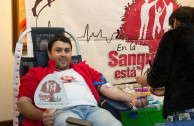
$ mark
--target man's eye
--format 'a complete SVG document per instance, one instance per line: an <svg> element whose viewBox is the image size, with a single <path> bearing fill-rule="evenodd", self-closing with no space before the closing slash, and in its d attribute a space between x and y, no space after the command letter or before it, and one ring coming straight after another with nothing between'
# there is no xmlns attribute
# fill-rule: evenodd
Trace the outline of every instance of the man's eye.
<svg viewBox="0 0 194 126"><path fill-rule="evenodd" d="M61 52L61 50L54 50L57 52Z"/></svg>
<svg viewBox="0 0 194 126"><path fill-rule="evenodd" d="M67 53L69 53L71 51L68 49L64 51Z"/></svg>

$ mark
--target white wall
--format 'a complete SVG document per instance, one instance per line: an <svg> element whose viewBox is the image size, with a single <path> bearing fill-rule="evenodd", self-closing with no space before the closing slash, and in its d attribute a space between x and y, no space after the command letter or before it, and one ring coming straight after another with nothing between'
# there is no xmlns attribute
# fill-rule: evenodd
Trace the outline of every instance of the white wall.
<svg viewBox="0 0 194 126"><path fill-rule="evenodd" d="M14 57L12 51L12 31L11 12L11 0L1 0L0 3L0 121L10 120L14 119L12 117L13 114L12 109L12 91L13 71Z"/></svg>

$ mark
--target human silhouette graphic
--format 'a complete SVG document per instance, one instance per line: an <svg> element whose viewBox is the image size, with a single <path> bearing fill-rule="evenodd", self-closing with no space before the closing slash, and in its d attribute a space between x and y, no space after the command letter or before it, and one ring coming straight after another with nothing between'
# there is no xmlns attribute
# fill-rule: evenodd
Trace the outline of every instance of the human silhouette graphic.
<svg viewBox="0 0 194 126"><path fill-rule="evenodd" d="M173 11L173 3L171 2L167 5L165 1L163 0L164 4L166 8L166 13L165 18L163 24L163 28L164 32L168 31L170 28L169 24L168 26L168 21L170 16Z"/></svg>
<svg viewBox="0 0 194 126"><path fill-rule="evenodd" d="M32 8L33 16L39 16L37 15L36 9L39 3L42 2L43 0L36 0L35 3L34 7ZM48 6L51 7L51 2L52 0L47 0L48 1ZM53 1L54 1L54 0Z"/></svg>
<svg viewBox="0 0 194 126"><path fill-rule="evenodd" d="M144 29L143 38L144 39L146 39L147 25L148 27L149 19L149 12L151 7L155 4L156 4L156 3L158 0L151 2L153 3L149 3L148 4L149 0L145 0L145 3L142 5L140 14L141 24L140 32L139 37L138 39L142 39L142 33Z"/></svg>
<svg viewBox="0 0 194 126"><path fill-rule="evenodd" d="M163 12L165 7L161 10L161 7L158 7L158 11L157 12L156 3L155 5L155 18L153 30L152 35L154 40L155 38L155 31L157 26L158 30L157 28L158 33L157 31L158 35L161 29L160 20L159 22L160 16L161 16Z"/></svg>

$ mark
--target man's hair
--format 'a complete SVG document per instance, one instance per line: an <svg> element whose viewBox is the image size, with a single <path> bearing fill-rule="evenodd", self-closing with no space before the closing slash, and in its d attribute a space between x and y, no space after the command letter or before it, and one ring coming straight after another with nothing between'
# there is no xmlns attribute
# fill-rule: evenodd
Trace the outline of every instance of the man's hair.
<svg viewBox="0 0 194 126"><path fill-rule="evenodd" d="M193 15L193 10L194 8L192 7L186 6L182 6L184 7L180 7L173 12L169 18L169 23L172 27L174 23L174 19L178 20L179 21L181 22L179 23L192 23L191 20L191 19Z"/></svg>
<svg viewBox="0 0 194 126"><path fill-rule="evenodd" d="M63 35L55 35L54 38L49 41L48 45L48 49L51 53L52 49L52 47L55 42L57 41L61 41L65 43L69 43L71 47L72 50L72 45L70 39Z"/></svg>

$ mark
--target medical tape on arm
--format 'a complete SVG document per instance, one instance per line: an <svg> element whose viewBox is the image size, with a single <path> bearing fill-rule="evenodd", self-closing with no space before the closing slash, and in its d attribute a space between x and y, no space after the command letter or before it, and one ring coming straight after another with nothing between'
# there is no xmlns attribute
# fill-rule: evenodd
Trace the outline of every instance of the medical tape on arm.
<svg viewBox="0 0 194 126"><path fill-rule="evenodd" d="M95 85L93 86L99 85L98 90L99 91L102 85L107 84L105 85L109 88L111 85L111 84L107 82L105 77L101 75L100 76L102 80L102 82L96 82L92 83Z"/></svg>

